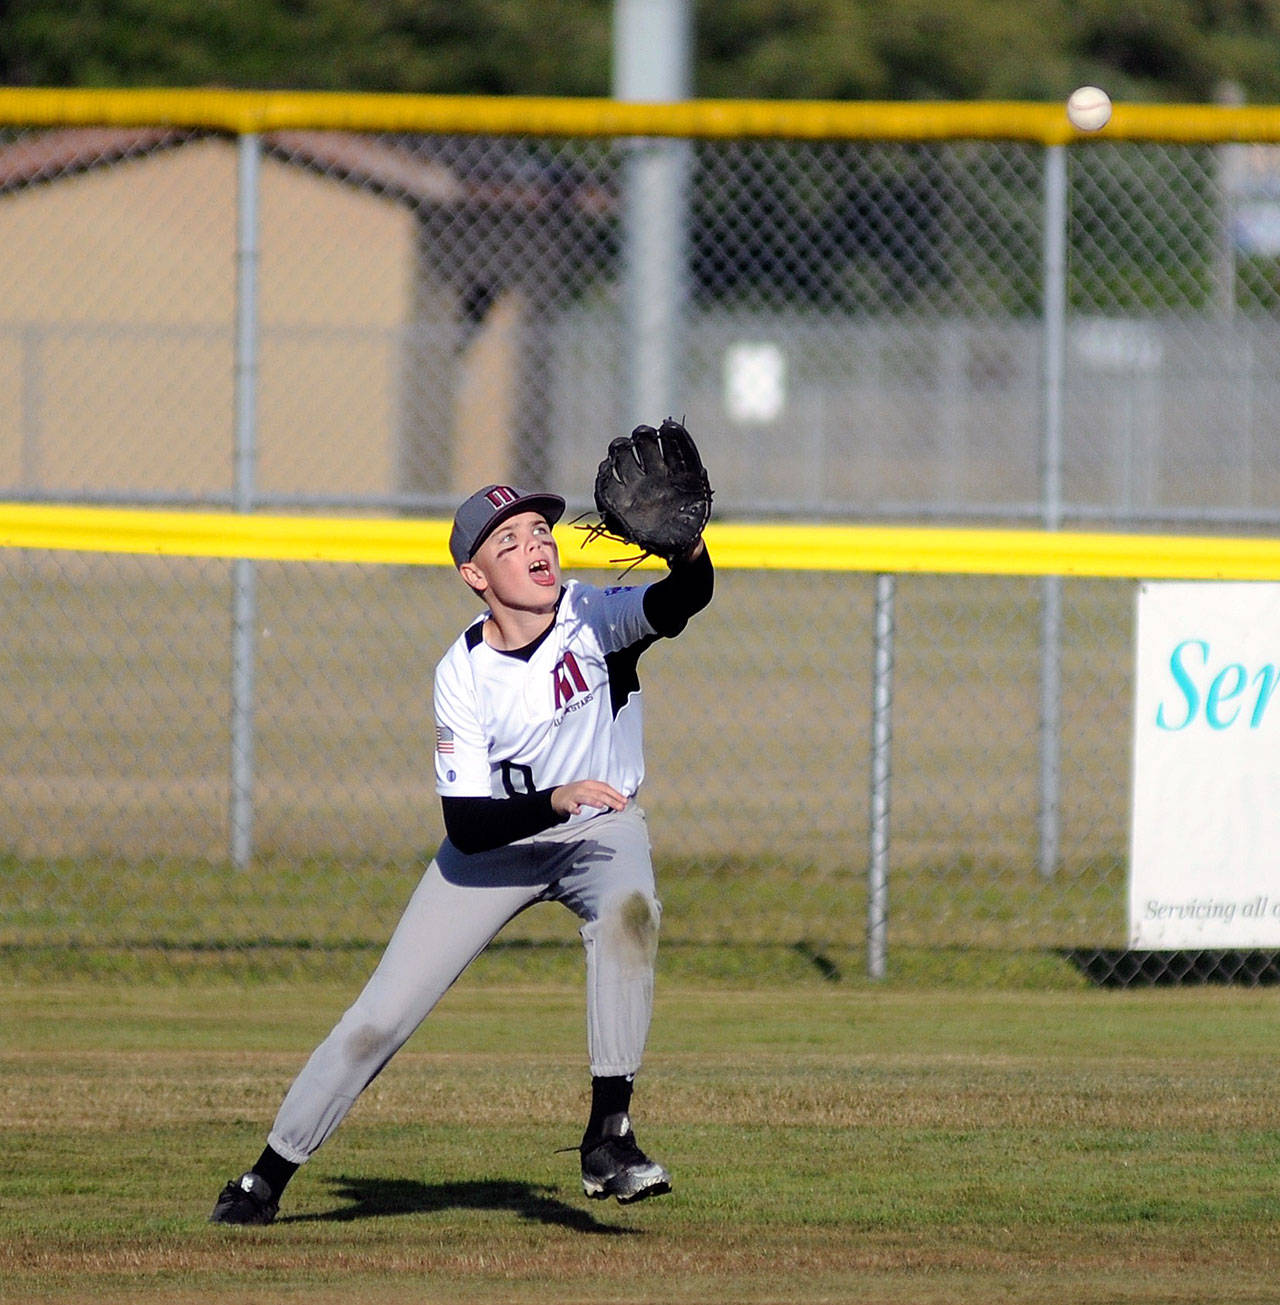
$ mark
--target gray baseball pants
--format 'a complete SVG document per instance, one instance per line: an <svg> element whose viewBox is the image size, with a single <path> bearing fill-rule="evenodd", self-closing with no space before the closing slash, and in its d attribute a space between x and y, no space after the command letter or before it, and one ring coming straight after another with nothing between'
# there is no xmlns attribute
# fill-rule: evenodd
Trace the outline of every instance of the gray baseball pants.
<svg viewBox="0 0 1280 1305"><path fill-rule="evenodd" d="M581 918L587 970L587 1048L592 1075L628 1075L639 1070L652 1012L654 969L661 909L656 897L650 843L644 816L633 800L623 812L603 812L587 821L558 827L492 851L464 856L446 840L416 888L376 968L362 992L305 1064L282 1102L269 1137L271 1148L293 1163L304 1163L343 1120L356 1099L422 1022L453 983L510 919L540 901L560 901Z"/></svg>

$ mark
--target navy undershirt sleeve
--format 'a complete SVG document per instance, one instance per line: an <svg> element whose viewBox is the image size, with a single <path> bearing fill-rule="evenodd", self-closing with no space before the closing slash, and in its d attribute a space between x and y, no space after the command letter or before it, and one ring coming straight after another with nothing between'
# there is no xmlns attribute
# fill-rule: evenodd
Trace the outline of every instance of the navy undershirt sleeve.
<svg viewBox="0 0 1280 1305"><path fill-rule="evenodd" d="M707 606L712 598L714 586L714 571L709 554L705 549L694 561L675 563L666 577L648 586L644 592L643 603L645 616L658 634L664 637L674 637L682 632L690 617Z"/></svg>
<svg viewBox="0 0 1280 1305"><path fill-rule="evenodd" d="M505 798L441 796L446 835L458 850L469 855L503 846L564 822L568 818L555 812L551 804L551 788L528 794Z"/></svg>

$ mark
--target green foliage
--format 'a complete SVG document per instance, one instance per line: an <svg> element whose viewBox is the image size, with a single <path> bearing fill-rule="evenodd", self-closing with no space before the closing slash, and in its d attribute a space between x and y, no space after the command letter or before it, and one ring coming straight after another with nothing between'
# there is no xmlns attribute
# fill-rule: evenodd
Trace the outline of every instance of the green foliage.
<svg viewBox="0 0 1280 1305"><path fill-rule="evenodd" d="M413 92L603 94L608 73L607 8L597 0L539 0L538 4L509 4L496 0L271 0L246 5L243 0L92 0L69 7L60 0L21 0L0 12L0 76L6 83L56 86L217 85L236 87Z"/></svg>
<svg viewBox="0 0 1280 1305"><path fill-rule="evenodd" d="M876 51L877 12L862 5L832 4L822 0L728 0L724 3L702 3L696 13L697 72L695 80L698 93L712 98L866 98L887 95L886 70Z"/></svg>
<svg viewBox="0 0 1280 1305"><path fill-rule="evenodd" d="M695 34L694 91L709 98L1057 99L1083 81L1096 81L1126 99L1209 101L1231 80L1253 101L1280 97L1280 8L1257 0L1153 0L1137 5L1116 0L891 0L692 0ZM258 0L80 0L14 0L0 4L0 80L8 84L60 86L223 85L232 87L505 94L608 95L611 76L613 0Z"/></svg>

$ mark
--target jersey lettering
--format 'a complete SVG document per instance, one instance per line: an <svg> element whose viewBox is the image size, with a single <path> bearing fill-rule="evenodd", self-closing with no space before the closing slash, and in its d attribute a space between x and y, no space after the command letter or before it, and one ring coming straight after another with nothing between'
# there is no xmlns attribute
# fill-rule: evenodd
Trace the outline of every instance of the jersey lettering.
<svg viewBox="0 0 1280 1305"><path fill-rule="evenodd" d="M564 706L578 693L585 693L588 689L587 682L572 652L567 650L562 659L553 669L554 705L557 710Z"/></svg>
<svg viewBox="0 0 1280 1305"><path fill-rule="evenodd" d="M629 795L638 791L644 776L641 709L635 663L640 652L655 636L643 613L643 588L606 596L600 589L570 579L565 584L553 627L529 660L505 656L474 635L482 623L477 621L457 639L436 669L436 723L454 731L453 746L433 753L438 790L442 795L527 800L529 795L583 779L598 779ZM597 812L590 808L571 819L588 820ZM620 700L613 701L616 681Z"/></svg>

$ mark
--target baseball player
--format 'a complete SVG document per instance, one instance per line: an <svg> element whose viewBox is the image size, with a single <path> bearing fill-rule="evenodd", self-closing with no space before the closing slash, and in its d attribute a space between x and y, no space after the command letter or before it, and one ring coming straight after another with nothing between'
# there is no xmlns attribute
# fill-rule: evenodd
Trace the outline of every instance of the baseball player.
<svg viewBox="0 0 1280 1305"><path fill-rule="evenodd" d="M446 834L361 994L307 1061L283 1099L259 1160L221 1192L209 1219L222 1224L268 1224L274 1219L286 1184L345 1117L351 1106L470 963L512 917L538 901L559 900L580 918L587 965L587 1039L592 1088L590 1112L579 1147L584 1194L626 1203L670 1191L669 1173L640 1149L631 1127L630 1102L650 1023L660 914L645 819L636 799L644 774L638 658L657 638L676 636L713 595L713 567L700 536L659 581L643 586L600 588L563 578L552 528L566 507L560 496L494 484L468 497L455 514L449 546L458 571L488 609L447 649L434 674L435 768Z"/></svg>

